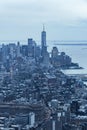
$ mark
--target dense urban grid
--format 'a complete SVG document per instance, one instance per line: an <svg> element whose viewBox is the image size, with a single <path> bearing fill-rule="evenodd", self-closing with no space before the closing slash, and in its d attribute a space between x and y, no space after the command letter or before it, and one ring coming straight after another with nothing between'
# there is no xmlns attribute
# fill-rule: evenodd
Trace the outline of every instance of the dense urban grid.
<svg viewBox="0 0 87 130"><path fill-rule="evenodd" d="M65 75L61 70L62 69L67 69L73 68L77 69L81 68L77 63L73 63L71 58L63 52L59 52L58 48L57 47L53 47L51 53L48 53L47 49L46 36L46 32L43 26L43 30L41 34L41 46L38 46L34 40L32 38L28 39L28 41L27 45L20 45L20 42L7 44L5 46L3 43L0 49L0 130L87 130L87 87L79 77L75 77Z"/></svg>

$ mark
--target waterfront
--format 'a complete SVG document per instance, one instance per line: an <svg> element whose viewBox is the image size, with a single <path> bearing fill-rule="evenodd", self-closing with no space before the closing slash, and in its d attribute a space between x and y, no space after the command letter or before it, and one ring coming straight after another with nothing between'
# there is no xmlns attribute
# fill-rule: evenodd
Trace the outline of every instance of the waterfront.
<svg viewBox="0 0 87 130"><path fill-rule="evenodd" d="M84 45L80 44L82 45L77 45L81 42L78 42L78 44L75 44L75 41L73 45L70 45L69 41L67 45L64 45L65 44L67 43L65 41L63 45L62 44L61 42L58 42L58 44L53 43L49 43L48 46L48 50L50 51L53 46L59 47L58 48L59 52L63 52L62 51L64 52L72 58L72 61L79 64L79 66L83 67L85 69L72 69L64 70L62 71L66 74L87 74L87 56L86 58L87 54L87 45L82 44Z"/></svg>

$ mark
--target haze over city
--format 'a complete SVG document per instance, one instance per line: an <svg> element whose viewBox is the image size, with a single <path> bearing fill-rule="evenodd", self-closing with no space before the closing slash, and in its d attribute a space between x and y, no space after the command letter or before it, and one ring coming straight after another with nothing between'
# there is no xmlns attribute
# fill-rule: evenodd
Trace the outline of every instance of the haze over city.
<svg viewBox="0 0 87 130"><path fill-rule="evenodd" d="M4 0L0 2L0 130L87 130L87 57L86 59L87 53L87 0Z"/></svg>
<svg viewBox="0 0 87 130"><path fill-rule="evenodd" d="M85 0L65 0L67 1L61 0L18 0L20 1L14 0L6 0L8 1L2 0L4 1L0 1L0 39L1 41L10 40L25 40L29 37L33 37L36 40L40 40L40 33L42 29L42 25L45 24L47 33L47 40L87 40L87 35L86 37L87 31L87 1Z"/></svg>

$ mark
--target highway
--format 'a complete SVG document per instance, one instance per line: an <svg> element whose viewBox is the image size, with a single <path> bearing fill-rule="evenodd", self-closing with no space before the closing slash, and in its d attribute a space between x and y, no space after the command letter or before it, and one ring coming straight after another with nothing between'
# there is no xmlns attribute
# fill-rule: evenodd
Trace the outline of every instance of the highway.
<svg viewBox="0 0 87 130"><path fill-rule="evenodd" d="M18 113L22 112L26 113L30 111L33 111L38 112L43 110L44 109L43 105L39 104L21 104L7 103L0 103L0 112L5 112L14 113Z"/></svg>

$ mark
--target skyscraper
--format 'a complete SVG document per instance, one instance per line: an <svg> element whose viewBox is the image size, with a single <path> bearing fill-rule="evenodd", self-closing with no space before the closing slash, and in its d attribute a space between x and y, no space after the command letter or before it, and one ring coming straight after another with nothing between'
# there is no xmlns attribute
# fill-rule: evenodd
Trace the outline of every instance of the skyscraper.
<svg viewBox="0 0 87 130"><path fill-rule="evenodd" d="M35 44L33 43L35 43L32 38L29 38L28 41L28 56L30 57L34 57L34 50Z"/></svg>
<svg viewBox="0 0 87 130"><path fill-rule="evenodd" d="M41 34L41 53L42 57L46 54L47 50L46 41L46 33L44 25L43 26L43 30Z"/></svg>
<svg viewBox="0 0 87 130"><path fill-rule="evenodd" d="M21 53L20 55L20 42L17 42L17 57L20 57Z"/></svg>
<svg viewBox="0 0 87 130"><path fill-rule="evenodd" d="M43 31L41 33L41 54L43 62L43 64L45 67L49 67L50 66L49 57L49 53L47 51L46 36L46 33L44 25L43 26Z"/></svg>
<svg viewBox="0 0 87 130"><path fill-rule="evenodd" d="M41 34L41 39L42 49L45 45L46 47L46 35L45 26L43 24L43 30Z"/></svg>

